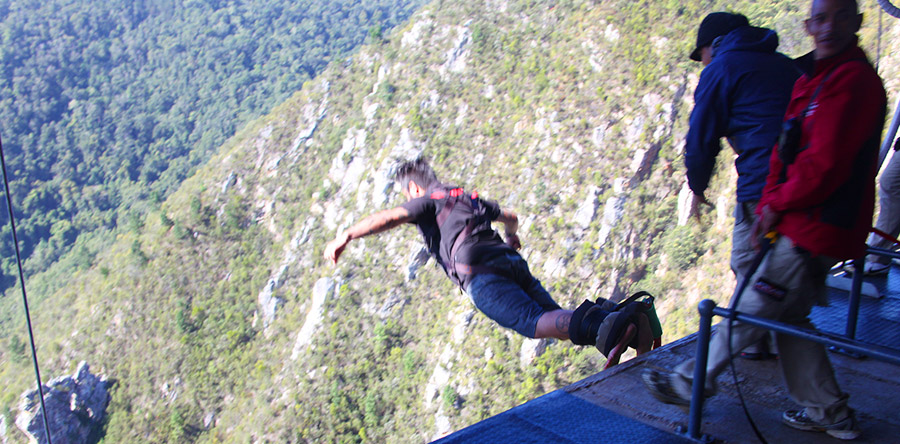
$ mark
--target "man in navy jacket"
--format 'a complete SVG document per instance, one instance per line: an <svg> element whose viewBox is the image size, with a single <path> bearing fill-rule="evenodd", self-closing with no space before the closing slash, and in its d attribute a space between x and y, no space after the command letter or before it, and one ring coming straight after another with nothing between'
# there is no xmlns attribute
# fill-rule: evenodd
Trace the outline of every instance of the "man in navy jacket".
<svg viewBox="0 0 900 444"><path fill-rule="evenodd" d="M778 35L772 30L750 26L746 16L724 12L716 12L708 15L701 23L695 48L690 57L705 64L695 91L695 105L690 117L690 126L686 141L685 152L688 184L693 193L690 214L699 221L701 204L712 206L704 194L714 170L717 155L721 149L720 139L725 136L738 156L734 163L738 173L732 244L731 266L739 283L745 277L754 257L750 236L755 217L756 205L760 198L768 171L769 155L780 132L782 119L790 97L792 86L801 73L792 60L777 51ZM766 348L773 352L775 347L766 347L766 340L746 348L744 357L766 357Z"/></svg>
<svg viewBox="0 0 900 444"><path fill-rule="evenodd" d="M757 224L753 233L778 233L777 238L755 272L750 285L730 301L739 312L792 325L809 331L815 328L809 318L812 306L827 301L825 286L827 273L837 261L859 257L866 249L865 241L874 210L876 165L887 100L882 81L858 44L857 35L863 20L855 0L812 0L811 14L805 22L806 32L815 40L812 69L796 82L785 116L786 132L770 155L770 171L759 204ZM789 396L800 408L784 411L781 421L789 427L812 432L822 432L839 439L855 439L861 432L853 409L848 404L849 395L841 390L824 345L796 336L780 333L776 335L781 356L779 364ZM720 324L710 343L705 393L709 397L717 391L716 377L726 370L731 351L739 350L765 334L765 330L739 322ZM648 369L642 376L651 393L665 403L689 404L695 361L691 359L678 364L671 373Z"/></svg>

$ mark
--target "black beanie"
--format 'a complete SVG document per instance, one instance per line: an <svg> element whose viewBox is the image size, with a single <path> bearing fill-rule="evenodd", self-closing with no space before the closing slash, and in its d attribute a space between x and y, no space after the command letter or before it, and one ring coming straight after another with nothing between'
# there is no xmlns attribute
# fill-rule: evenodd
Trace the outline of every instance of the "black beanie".
<svg viewBox="0 0 900 444"><path fill-rule="evenodd" d="M701 23L698 31L697 38L696 47L690 55L691 60L701 61L700 49L711 44L715 38L725 35L738 28L744 26L749 26L749 21L744 15L725 12L714 12L706 16Z"/></svg>

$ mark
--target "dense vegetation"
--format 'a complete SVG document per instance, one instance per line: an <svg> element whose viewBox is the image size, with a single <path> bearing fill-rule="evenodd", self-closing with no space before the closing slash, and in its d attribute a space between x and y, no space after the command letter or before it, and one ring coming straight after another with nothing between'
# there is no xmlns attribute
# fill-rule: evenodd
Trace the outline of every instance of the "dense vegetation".
<svg viewBox="0 0 900 444"><path fill-rule="evenodd" d="M0 131L8 165L22 251L29 274L44 270L72 248L81 234L122 226L144 213L146 204L159 203L239 128L289 97L331 61L348 54L368 36L379 39L384 30L407 18L419 0L347 1L194 0L146 1L51 1L17 0L0 3ZM12 285L15 272L7 210L0 212L0 271L0 290ZM96 252L85 239L78 243L72 263L83 268L90 265Z"/></svg>
<svg viewBox="0 0 900 444"><path fill-rule="evenodd" d="M688 60L696 25L705 13L723 8L745 12L753 22L782 29L785 53L798 56L810 47L798 29L806 1L677 2L673 1L443 1L424 6L407 24L379 36L352 57L332 64L269 114L246 125L165 199L148 203L146 215L130 218L87 266L65 276L66 285L33 306L44 375L68 374L82 358L115 381L103 442L332 442L424 442L597 372L605 359L596 350L553 341L533 360L521 352L535 345L489 321L430 264L409 279L409 259L421 246L414 229L407 227L353 243L336 268L319 259L325 242L352 220L399 202L386 178L394 161L422 153L434 160L440 178L476 190L521 214L523 252L533 270L564 308L598 296L617 298L639 288L657 293L667 343L696 328L695 304L702 296L722 300L730 294L728 261L734 177L726 154L708 195L718 204L699 224L677 226L677 196L684 180L681 146L699 65ZM10 425L18 394L34 384L17 306L8 299L0 301L0 412ZM261 297L269 292L280 300L274 319L264 319ZM317 306L312 289L329 281L335 288ZM586 201L598 207L586 224L574 216ZM885 78L895 77L897 62L891 59ZM869 24L862 37L869 46L873 29Z"/></svg>

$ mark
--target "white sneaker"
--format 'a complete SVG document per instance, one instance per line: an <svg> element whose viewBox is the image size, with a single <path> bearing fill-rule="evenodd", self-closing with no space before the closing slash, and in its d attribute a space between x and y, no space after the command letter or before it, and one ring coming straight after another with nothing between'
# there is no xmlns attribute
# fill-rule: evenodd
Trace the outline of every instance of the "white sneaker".
<svg viewBox="0 0 900 444"><path fill-rule="evenodd" d="M817 422L808 417L804 410L788 410L783 413L782 420L783 423L793 428L806 431L823 432L833 437L843 440L852 440L858 437L861 433L856 420L855 414L851 412L851 414L845 419L832 424L825 424Z"/></svg>
<svg viewBox="0 0 900 444"><path fill-rule="evenodd" d="M869 276L874 276L883 275L888 273L890 269L891 264L883 264L875 262L869 262L867 261L864 266L864 275ZM852 275L855 271L855 266L851 261L841 267L841 269L845 272Z"/></svg>
<svg viewBox="0 0 900 444"><path fill-rule="evenodd" d="M887 274L890 269L890 263L886 264L882 264L877 262L870 262L866 261L864 268L864 275L878 275Z"/></svg>

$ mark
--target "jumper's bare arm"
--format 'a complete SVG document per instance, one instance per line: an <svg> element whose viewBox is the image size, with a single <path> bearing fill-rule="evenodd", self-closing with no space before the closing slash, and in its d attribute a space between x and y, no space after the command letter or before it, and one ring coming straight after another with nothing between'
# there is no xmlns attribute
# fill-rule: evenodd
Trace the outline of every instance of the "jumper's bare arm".
<svg viewBox="0 0 900 444"><path fill-rule="evenodd" d="M341 254L351 240L378 233L389 230L405 223L410 222L412 218L404 207L397 207L388 210L384 210L366 217L340 233L331 241L327 245L323 254L325 258L336 264Z"/></svg>

